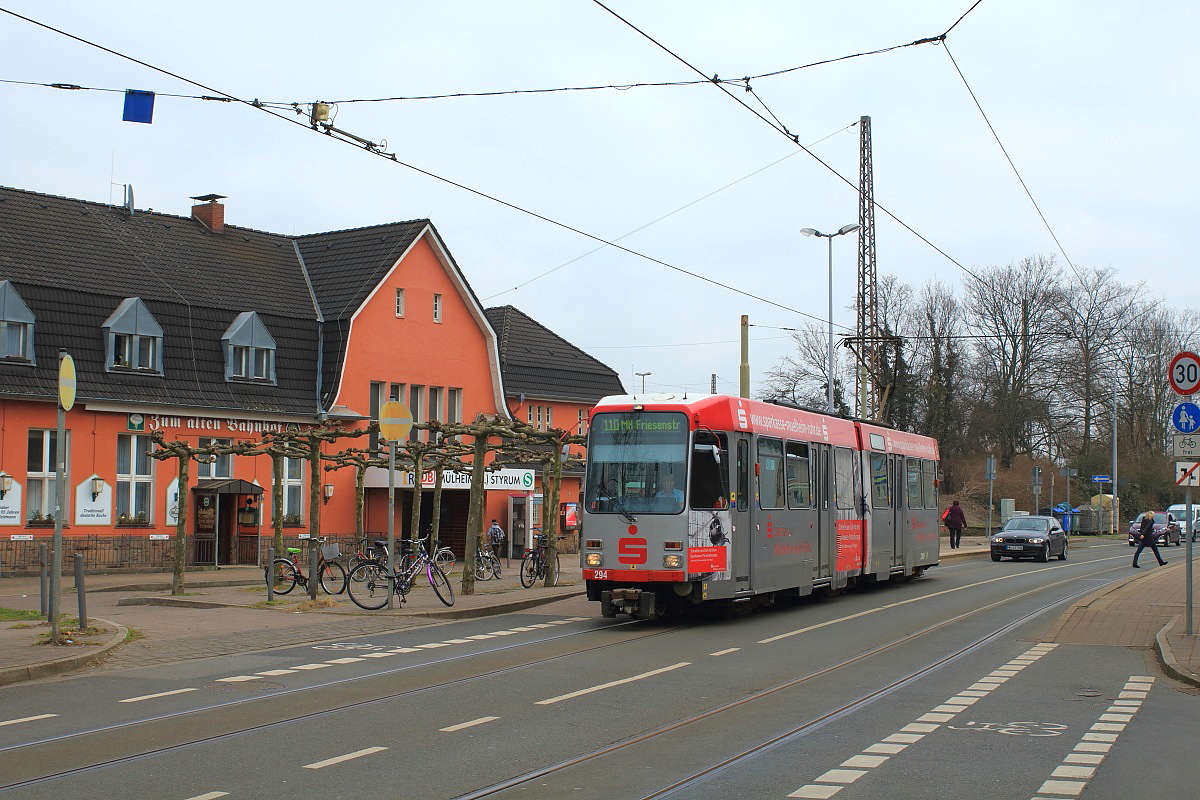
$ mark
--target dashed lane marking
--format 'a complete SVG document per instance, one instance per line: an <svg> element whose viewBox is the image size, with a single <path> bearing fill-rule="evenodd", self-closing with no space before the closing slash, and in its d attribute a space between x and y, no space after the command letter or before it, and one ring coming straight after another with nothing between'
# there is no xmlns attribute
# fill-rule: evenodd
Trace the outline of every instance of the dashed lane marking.
<svg viewBox="0 0 1200 800"><path fill-rule="evenodd" d="M625 684L645 679L684 667L689 666L691 662L681 662L676 664L654 670L637 675L580 690L544 700L536 701L536 705L548 705Z"/></svg>
<svg viewBox="0 0 1200 800"><path fill-rule="evenodd" d="M1003 668L995 670L966 689L959 692L894 733L867 747L861 753L842 762L837 769L827 771L810 783L800 787L786 796L811 800L828 800L846 786L886 763L890 758L938 729L1000 686L1027 666L1051 651L1055 645L1036 645L1018 659L1010 660Z"/></svg>
<svg viewBox="0 0 1200 800"><path fill-rule="evenodd" d="M306 769L320 769L387 750L387 747L379 746L367 748L302 766Z"/></svg>
<svg viewBox="0 0 1200 800"><path fill-rule="evenodd" d="M493 716L487 716L473 720L446 727L440 728L440 732L454 732L487 723L499 719L499 717Z"/></svg>
<svg viewBox="0 0 1200 800"><path fill-rule="evenodd" d="M710 654L710 656L721 656L735 652L737 652L742 648L734 647L718 651Z"/></svg>
<svg viewBox="0 0 1200 800"><path fill-rule="evenodd" d="M1147 676L1130 676L1120 694L1140 694L1143 698L1117 700L1103 712L1087 733L1083 735L1071 754L1067 755L1037 791L1031 800L1060 800L1064 797L1079 797L1120 735L1141 706L1141 702L1152 686L1154 678Z"/></svg>
<svg viewBox="0 0 1200 800"><path fill-rule="evenodd" d="M192 692L198 690L195 688L185 688L174 690L127 698L117 701L123 703L132 703L174 695Z"/></svg>
<svg viewBox="0 0 1200 800"><path fill-rule="evenodd" d="M215 791L185 799L188 800L216 800L216 798L224 797L228 795L228 792Z"/></svg>
<svg viewBox="0 0 1200 800"><path fill-rule="evenodd" d="M18 724L45 719L52 718L58 716L57 714L48 714L39 715L2 721L0 721L0 726L5 726Z"/></svg>

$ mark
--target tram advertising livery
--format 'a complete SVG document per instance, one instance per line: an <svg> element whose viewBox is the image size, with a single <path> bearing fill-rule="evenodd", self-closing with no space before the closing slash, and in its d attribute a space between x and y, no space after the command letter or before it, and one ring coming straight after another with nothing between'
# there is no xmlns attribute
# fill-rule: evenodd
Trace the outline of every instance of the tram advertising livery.
<svg viewBox="0 0 1200 800"><path fill-rule="evenodd" d="M581 554L588 599L599 602L604 617L624 613L647 620L680 613L692 606L767 605L781 595L802 596L818 591L836 592L860 581L909 580L938 563L938 448L936 440L868 423L743 398L720 395L681 396L662 394L650 396L615 396L602 399L591 412Z"/></svg>

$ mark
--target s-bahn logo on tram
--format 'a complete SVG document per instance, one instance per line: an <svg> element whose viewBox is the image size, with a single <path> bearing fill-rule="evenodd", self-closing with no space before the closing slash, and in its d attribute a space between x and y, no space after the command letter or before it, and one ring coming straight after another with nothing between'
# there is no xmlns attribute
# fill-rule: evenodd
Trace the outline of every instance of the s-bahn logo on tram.
<svg viewBox="0 0 1200 800"><path fill-rule="evenodd" d="M855 583L913 579L938 562L938 552L920 539L938 527L938 444L932 438L786 405L728 396L658 394L649 403L630 396L605 397L593 409L589 435L580 556L589 600L598 601L606 618L622 612L641 619L667 616L701 605L752 607L773 603L777 596L802 596L821 591L839 592Z"/></svg>

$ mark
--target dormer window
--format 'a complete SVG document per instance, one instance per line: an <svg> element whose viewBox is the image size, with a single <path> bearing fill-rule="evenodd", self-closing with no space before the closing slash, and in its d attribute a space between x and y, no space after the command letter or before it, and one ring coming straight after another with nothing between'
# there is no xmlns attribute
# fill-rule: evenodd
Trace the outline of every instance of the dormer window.
<svg viewBox="0 0 1200 800"><path fill-rule="evenodd" d="M106 368L112 372L145 372L162 374L162 344L163 332L153 315L140 298L126 298L103 325L106 351Z"/></svg>
<svg viewBox="0 0 1200 800"><path fill-rule="evenodd" d="M16 290L8 280L2 280L0 284L0 360L34 363L34 339L33 334L35 318Z"/></svg>
<svg viewBox="0 0 1200 800"><path fill-rule="evenodd" d="M249 381L275 384L276 380L275 373L275 342L256 312L244 312L238 315L222 337L226 358L226 379L230 381Z"/></svg>

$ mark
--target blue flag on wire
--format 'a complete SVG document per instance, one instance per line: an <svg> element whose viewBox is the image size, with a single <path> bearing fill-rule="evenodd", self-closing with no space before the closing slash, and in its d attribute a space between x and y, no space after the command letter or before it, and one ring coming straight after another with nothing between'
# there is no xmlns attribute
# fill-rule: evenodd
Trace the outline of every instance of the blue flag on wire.
<svg viewBox="0 0 1200 800"><path fill-rule="evenodd" d="M137 90L127 90L125 94L123 121L135 122L148 124L152 123L155 94L149 91Z"/></svg>

